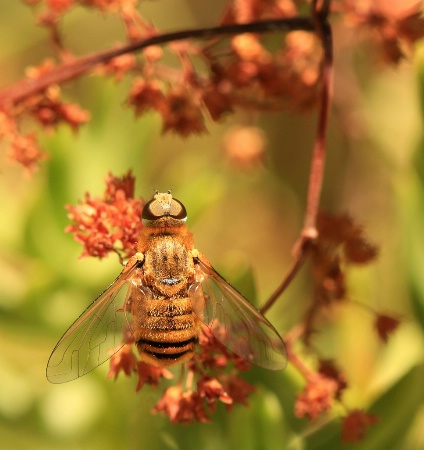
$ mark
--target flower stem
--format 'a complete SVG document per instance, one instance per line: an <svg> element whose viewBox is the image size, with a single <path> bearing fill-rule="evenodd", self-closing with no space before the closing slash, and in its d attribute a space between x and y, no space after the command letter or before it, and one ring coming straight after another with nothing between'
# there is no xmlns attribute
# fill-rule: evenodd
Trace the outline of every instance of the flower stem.
<svg viewBox="0 0 424 450"><path fill-rule="evenodd" d="M60 84L87 72L98 64L106 63L114 58L124 54L136 52L153 45L159 45L174 41L197 38L208 38L226 35L232 35L249 32L257 33L290 31L297 30L314 31L314 22L311 17L303 16L291 17L293 18L276 19L237 24L232 24L215 27L190 29L161 34L145 39L141 39L117 48L99 52L67 62L44 74L38 79L24 79L0 91L0 109L12 106L35 94L42 92L52 84Z"/></svg>

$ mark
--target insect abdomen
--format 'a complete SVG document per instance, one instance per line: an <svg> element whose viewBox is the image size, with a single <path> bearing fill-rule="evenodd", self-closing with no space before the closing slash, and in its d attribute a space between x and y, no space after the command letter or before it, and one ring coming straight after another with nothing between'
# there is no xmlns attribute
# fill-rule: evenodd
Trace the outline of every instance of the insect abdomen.
<svg viewBox="0 0 424 450"><path fill-rule="evenodd" d="M139 325L134 334L137 347L141 356L144 361L157 366L168 366L174 364L181 363L192 357L198 339L199 328L199 324L193 312L192 307L191 300L187 298L174 298L170 299L144 299L142 309L139 319Z"/></svg>

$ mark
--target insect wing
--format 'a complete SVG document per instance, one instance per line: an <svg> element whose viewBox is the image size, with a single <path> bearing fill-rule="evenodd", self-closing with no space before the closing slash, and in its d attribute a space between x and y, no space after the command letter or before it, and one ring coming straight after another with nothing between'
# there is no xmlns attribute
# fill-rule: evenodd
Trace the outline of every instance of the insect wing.
<svg viewBox="0 0 424 450"><path fill-rule="evenodd" d="M193 307L196 314L218 340L233 352L251 362L264 368L275 370L283 369L287 362L287 353L283 341L271 323L259 312L236 290L230 285L209 265L197 259L197 282L190 287L190 294L193 299Z"/></svg>
<svg viewBox="0 0 424 450"><path fill-rule="evenodd" d="M48 362L46 372L47 379L53 383L63 383L73 380L86 374L107 360L123 346L122 337L122 332L128 324L128 319L125 306L131 297L131 292L136 288L132 280L132 276L136 267L135 266L126 273L121 273L115 280L80 316L70 327L58 342L51 355Z"/></svg>

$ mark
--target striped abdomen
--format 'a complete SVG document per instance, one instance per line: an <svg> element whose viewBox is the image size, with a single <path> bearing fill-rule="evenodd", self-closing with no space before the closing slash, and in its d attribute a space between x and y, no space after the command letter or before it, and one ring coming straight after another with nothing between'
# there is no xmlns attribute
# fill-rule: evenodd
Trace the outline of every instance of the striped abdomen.
<svg viewBox="0 0 424 450"><path fill-rule="evenodd" d="M136 325L134 334L137 347L142 359L146 362L158 366L167 366L185 361L192 357L198 339L199 323L193 312L191 300L187 298L174 298L146 299L138 305L137 317L132 317Z"/></svg>

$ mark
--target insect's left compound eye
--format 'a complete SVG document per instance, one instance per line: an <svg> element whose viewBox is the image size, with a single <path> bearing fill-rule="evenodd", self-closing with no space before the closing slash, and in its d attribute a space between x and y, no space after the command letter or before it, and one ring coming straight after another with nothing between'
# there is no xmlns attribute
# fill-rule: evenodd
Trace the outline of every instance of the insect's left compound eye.
<svg viewBox="0 0 424 450"><path fill-rule="evenodd" d="M187 213L185 208L183 204L178 200L174 198L173 198L170 206L169 215L175 219L184 220L187 218Z"/></svg>
<svg viewBox="0 0 424 450"><path fill-rule="evenodd" d="M159 202L157 202L154 198L147 203L145 205L142 211L142 219L144 220L153 221L151 220L156 220L164 216L164 211L162 207Z"/></svg>

